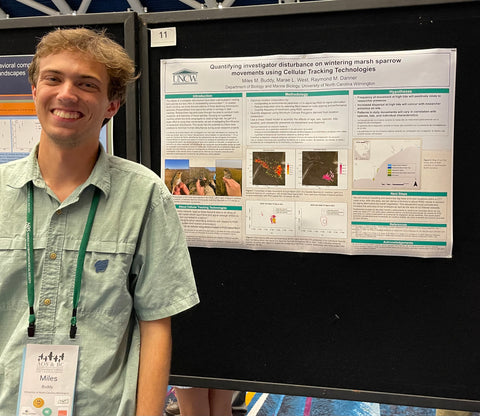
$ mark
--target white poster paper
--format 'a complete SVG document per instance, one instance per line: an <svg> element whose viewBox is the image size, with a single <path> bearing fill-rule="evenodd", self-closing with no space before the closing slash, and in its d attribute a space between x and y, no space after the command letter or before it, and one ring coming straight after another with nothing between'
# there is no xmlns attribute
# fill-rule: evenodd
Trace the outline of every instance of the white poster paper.
<svg viewBox="0 0 480 416"><path fill-rule="evenodd" d="M448 48L410 51L295 55L200 59L161 60L161 136L162 175L173 196L190 246L315 252L323 253L394 255L428 257L450 257L452 252L452 176L456 51Z"/></svg>

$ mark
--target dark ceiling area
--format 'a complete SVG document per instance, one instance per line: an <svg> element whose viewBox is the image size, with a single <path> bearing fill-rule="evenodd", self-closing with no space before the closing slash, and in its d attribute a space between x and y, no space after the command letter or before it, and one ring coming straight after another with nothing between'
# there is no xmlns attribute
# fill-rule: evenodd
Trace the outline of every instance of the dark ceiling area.
<svg viewBox="0 0 480 416"><path fill-rule="evenodd" d="M206 8L249 6L271 4L299 2L298 0L0 0L0 19L52 15L67 15L116 12L133 11L140 13L165 12Z"/></svg>

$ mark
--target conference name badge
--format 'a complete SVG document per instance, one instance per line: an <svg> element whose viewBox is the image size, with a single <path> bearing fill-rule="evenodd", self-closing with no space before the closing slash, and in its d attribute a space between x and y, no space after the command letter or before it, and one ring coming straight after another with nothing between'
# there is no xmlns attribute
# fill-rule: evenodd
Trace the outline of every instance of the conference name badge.
<svg viewBox="0 0 480 416"><path fill-rule="evenodd" d="M27 344L24 353L17 409L17 416L72 416L74 396L78 363L78 357L79 349L78 345L61 345Z"/></svg>

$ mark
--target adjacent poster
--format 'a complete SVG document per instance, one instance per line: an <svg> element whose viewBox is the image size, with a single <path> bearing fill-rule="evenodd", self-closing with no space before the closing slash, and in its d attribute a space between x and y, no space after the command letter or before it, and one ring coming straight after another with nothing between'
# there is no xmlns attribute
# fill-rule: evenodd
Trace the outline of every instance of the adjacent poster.
<svg viewBox="0 0 480 416"><path fill-rule="evenodd" d="M428 257L450 257L452 253L452 177L456 49L431 49L411 51L294 55L204 59L174 59L161 61L161 156L163 177L174 198L190 246L352 254L371 254Z"/></svg>
<svg viewBox="0 0 480 416"><path fill-rule="evenodd" d="M0 163L2 163L26 156L37 142L39 138L41 128L37 118L33 101L30 84L28 80L28 67L32 59L33 55L19 55L17 56L0 56Z"/></svg>

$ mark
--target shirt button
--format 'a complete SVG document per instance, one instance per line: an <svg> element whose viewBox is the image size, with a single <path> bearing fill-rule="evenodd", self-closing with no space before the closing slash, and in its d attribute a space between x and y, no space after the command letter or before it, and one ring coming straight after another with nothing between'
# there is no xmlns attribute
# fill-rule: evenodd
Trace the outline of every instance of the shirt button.
<svg viewBox="0 0 480 416"><path fill-rule="evenodd" d="M61 215L62 214L62 210L60 209L56 211L57 216L58 215Z"/></svg>
<svg viewBox="0 0 480 416"><path fill-rule="evenodd" d="M51 304L51 300L47 298L48 299L45 299L43 303L44 303L45 306L49 306Z"/></svg>
<svg viewBox="0 0 480 416"><path fill-rule="evenodd" d="M54 252L53 251L50 255L50 259L53 260L55 260L57 258L57 254Z"/></svg>

